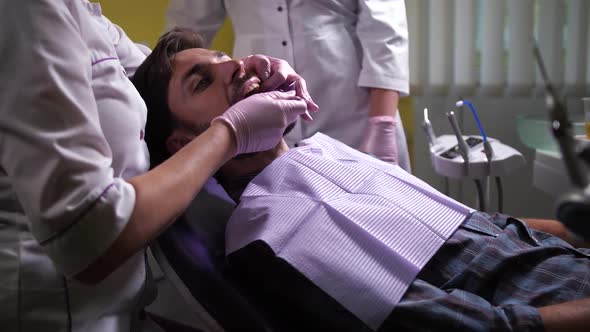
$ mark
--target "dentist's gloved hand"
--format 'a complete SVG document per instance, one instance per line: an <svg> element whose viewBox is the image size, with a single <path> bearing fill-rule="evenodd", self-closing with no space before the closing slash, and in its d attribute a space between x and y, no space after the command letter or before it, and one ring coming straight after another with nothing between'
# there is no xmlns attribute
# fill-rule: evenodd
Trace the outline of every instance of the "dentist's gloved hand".
<svg viewBox="0 0 590 332"><path fill-rule="evenodd" d="M212 123L216 121L221 121L230 127L234 134L236 141L236 155L246 153L258 152L270 149L274 147L280 142L286 127L307 111L307 105L306 101L290 92L270 91L272 92L259 93L244 99L231 106L226 112L212 120Z"/></svg>
<svg viewBox="0 0 590 332"><path fill-rule="evenodd" d="M243 59L244 65L246 71L255 72L263 82L261 89L263 91L271 91L295 84L296 95L305 101L310 112L314 112L318 111L319 107L312 99L308 92L305 80L295 72L293 68L284 60L258 54L256 55L251 55ZM310 113L305 113L303 118L307 120L312 120Z"/></svg>
<svg viewBox="0 0 590 332"><path fill-rule="evenodd" d="M369 118L367 126L363 135L363 139L359 150L363 152L371 154L383 161L394 164L398 162L397 156L396 127L396 120L394 116L374 116Z"/></svg>

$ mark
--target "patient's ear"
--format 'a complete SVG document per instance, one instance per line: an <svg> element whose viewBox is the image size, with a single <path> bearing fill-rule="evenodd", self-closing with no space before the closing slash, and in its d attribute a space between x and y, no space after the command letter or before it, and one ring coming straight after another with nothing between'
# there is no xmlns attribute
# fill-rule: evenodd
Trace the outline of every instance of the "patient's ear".
<svg viewBox="0 0 590 332"><path fill-rule="evenodd" d="M169 153L173 154L180 150L180 149L186 145L195 138L195 135L187 132L187 130L175 129L167 139L166 144Z"/></svg>

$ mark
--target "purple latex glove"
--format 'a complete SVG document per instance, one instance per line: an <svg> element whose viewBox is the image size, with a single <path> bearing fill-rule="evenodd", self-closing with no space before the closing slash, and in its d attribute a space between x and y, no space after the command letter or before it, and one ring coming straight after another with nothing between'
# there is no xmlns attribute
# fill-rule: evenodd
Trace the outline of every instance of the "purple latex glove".
<svg viewBox="0 0 590 332"><path fill-rule="evenodd" d="M375 116L373 117L369 117L368 123L364 133L362 142L359 150L363 152L371 154L383 161L394 164L397 164L397 153L396 130L396 121L394 116Z"/></svg>
<svg viewBox="0 0 590 332"><path fill-rule="evenodd" d="M305 80L295 72L293 68L284 60L258 54L252 55L242 59L246 71L255 72L262 81L261 91L272 91L282 87L286 87L295 84L295 89L296 95L304 100L307 104L307 109L311 112L315 112L320 108L312 99L308 92ZM306 112L302 117L307 120L312 120L311 115Z"/></svg>
<svg viewBox="0 0 590 332"><path fill-rule="evenodd" d="M259 93L244 99L231 106L226 112L212 120L212 122L221 121L231 128L236 138L236 155L246 153L257 152L267 150L276 146L282 137L286 127L307 111L307 104L303 99L290 92L270 91L272 92Z"/></svg>

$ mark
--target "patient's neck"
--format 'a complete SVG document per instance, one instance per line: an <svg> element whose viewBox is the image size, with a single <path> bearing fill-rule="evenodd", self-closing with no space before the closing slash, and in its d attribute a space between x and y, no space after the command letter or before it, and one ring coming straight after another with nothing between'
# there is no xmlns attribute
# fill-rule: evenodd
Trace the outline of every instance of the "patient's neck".
<svg viewBox="0 0 590 332"><path fill-rule="evenodd" d="M252 179L261 172L264 168L272 163L278 157L289 150L287 144L282 140L275 148L265 151L253 154L243 156L239 156L229 161L223 166L220 169L216 175L217 180L232 199L237 203L243 192Z"/></svg>

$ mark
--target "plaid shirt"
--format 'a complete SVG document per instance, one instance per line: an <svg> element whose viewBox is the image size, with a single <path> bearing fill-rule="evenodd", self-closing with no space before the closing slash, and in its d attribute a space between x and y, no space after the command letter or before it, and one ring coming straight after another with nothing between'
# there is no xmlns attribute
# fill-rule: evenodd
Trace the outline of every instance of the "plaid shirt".
<svg viewBox="0 0 590 332"><path fill-rule="evenodd" d="M575 249L563 241L551 235L529 229L523 222L507 216L498 214L491 216L476 211L469 217L435 255L421 272L393 311L379 328L378 332L404 331L544 331L541 318L536 308L590 296L590 249ZM250 299L282 323L279 331L372 331L370 329L286 262L275 256L269 246L259 240L227 257L242 287L251 295Z"/></svg>
<svg viewBox="0 0 590 332"><path fill-rule="evenodd" d="M474 213L454 234L421 272L380 330L455 331L544 331L542 321L536 308L590 296L590 249L575 249L563 241L548 234L529 229L521 220L498 214L492 216L482 213Z"/></svg>

